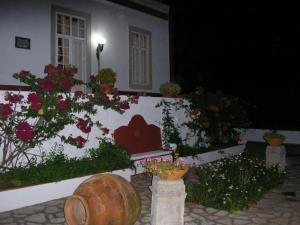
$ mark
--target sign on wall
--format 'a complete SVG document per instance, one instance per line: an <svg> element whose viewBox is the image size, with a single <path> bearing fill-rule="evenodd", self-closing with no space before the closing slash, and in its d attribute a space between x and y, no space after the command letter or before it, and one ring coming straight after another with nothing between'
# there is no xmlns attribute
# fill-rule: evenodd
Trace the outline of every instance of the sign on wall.
<svg viewBox="0 0 300 225"><path fill-rule="evenodd" d="M16 36L15 39L15 48L30 49L30 40L29 38L19 37Z"/></svg>

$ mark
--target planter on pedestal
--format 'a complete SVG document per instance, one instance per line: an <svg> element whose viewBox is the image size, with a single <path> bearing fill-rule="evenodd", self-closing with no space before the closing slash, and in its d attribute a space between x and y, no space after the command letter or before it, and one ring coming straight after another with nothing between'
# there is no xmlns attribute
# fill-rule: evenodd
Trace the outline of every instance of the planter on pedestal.
<svg viewBox="0 0 300 225"><path fill-rule="evenodd" d="M268 167L271 166L278 165L281 170L284 170L286 165L286 150L284 145L282 145L276 146L268 145L266 149L266 164Z"/></svg>
<svg viewBox="0 0 300 225"><path fill-rule="evenodd" d="M150 189L152 193L151 212L151 225L184 225L184 214L185 200L186 196L185 187L184 183L182 179L170 180L161 179L155 175L152 181L152 185Z"/></svg>

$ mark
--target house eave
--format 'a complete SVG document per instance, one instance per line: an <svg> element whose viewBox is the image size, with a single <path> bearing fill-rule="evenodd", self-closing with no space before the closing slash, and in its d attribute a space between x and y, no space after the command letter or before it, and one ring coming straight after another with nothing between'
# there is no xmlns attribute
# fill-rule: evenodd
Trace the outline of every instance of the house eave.
<svg viewBox="0 0 300 225"><path fill-rule="evenodd" d="M155 16L162 19L168 20L169 18L169 6L160 2L153 0L105 0L107 1L115 3L126 7L140 11L150 15Z"/></svg>

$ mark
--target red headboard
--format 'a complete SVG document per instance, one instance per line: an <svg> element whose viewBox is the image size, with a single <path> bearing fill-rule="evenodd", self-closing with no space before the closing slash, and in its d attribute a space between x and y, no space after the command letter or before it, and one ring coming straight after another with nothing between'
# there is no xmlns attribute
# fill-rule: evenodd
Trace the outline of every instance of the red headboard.
<svg viewBox="0 0 300 225"><path fill-rule="evenodd" d="M115 130L114 135L115 143L122 146L127 147L130 154L146 152L156 150L162 150L162 146L161 133L160 128L152 124L148 125L144 119L141 115L134 115L127 126L121 126Z"/></svg>

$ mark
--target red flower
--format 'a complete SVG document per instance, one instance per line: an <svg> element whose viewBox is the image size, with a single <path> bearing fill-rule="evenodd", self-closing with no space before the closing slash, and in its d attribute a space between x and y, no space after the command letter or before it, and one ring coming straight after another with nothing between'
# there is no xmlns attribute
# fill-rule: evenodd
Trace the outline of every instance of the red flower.
<svg viewBox="0 0 300 225"><path fill-rule="evenodd" d="M83 93L82 91L75 91L75 97L80 97L84 94Z"/></svg>
<svg viewBox="0 0 300 225"><path fill-rule="evenodd" d="M76 125L81 131L85 133L89 133L91 130L91 126L89 126L89 121L87 120L79 119L77 125Z"/></svg>
<svg viewBox="0 0 300 225"><path fill-rule="evenodd" d="M29 76L30 75L29 71L22 70L21 72L20 70L19 76L24 77Z"/></svg>
<svg viewBox="0 0 300 225"><path fill-rule="evenodd" d="M63 99L63 96L62 95L58 95L57 98L61 100Z"/></svg>
<svg viewBox="0 0 300 225"><path fill-rule="evenodd" d="M10 104L2 104L1 102L0 107L0 119L7 119L13 112L12 108L11 108Z"/></svg>
<svg viewBox="0 0 300 225"><path fill-rule="evenodd" d="M73 85L69 79L65 78L63 80L63 87L68 91L70 91L73 86Z"/></svg>
<svg viewBox="0 0 300 225"><path fill-rule="evenodd" d="M139 99L139 96L133 96L130 100L131 103L133 104L137 104Z"/></svg>
<svg viewBox="0 0 300 225"><path fill-rule="evenodd" d="M87 140L80 136L77 136L76 139L76 143L78 148L82 148L86 142Z"/></svg>
<svg viewBox="0 0 300 225"><path fill-rule="evenodd" d="M130 108L129 103L127 102L123 102L119 104L120 109L126 110Z"/></svg>
<svg viewBox="0 0 300 225"><path fill-rule="evenodd" d="M42 90L46 91L50 91L54 89L55 88L55 84L54 83L49 77L46 77L43 79L40 78L36 79L38 83L38 85Z"/></svg>
<svg viewBox="0 0 300 225"><path fill-rule="evenodd" d="M24 97L23 95L13 94L9 93L9 94L5 96L5 100L10 102L11 103L16 103L21 101Z"/></svg>
<svg viewBox="0 0 300 225"><path fill-rule="evenodd" d="M68 107L69 103L69 102L65 100L61 100L58 105L58 109L62 110Z"/></svg>
<svg viewBox="0 0 300 225"><path fill-rule="evenodd" d="M44 69L44 73L53 74L51 75L58 73L59 71L59 69L58 69L52 65L50 64L48 65L46 65Z"/></svg>
<svg viewBox="0 0 300 225"><path fill-rule="evenodd" d="M109 133L109 129L107 128L101 128L102 133L103 131L102 135L107 135Z"/></svg>
<svg viewBox="0 0 300 225"><path fill-rule="evenodd" d="M36 93L30 93L28 96L28 100L31 104L31 108L36 112L38 112L42 107L41 99L39 95Z"/></svg>
<svg viewBox="0 0 300 225"><path fill-rule="evenodd" d="M34 136L32 128L27 122L23 122L19 124L16 128L16 136L23 141L28 141L32 140Z"/></svg>

